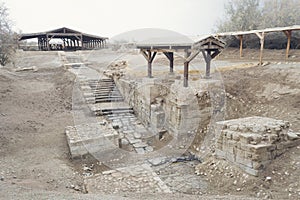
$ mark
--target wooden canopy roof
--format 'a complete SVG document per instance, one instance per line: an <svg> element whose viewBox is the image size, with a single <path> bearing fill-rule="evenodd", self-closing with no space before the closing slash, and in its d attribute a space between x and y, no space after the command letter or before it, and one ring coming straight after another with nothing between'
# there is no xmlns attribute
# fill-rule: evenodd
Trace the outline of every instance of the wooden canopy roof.
<svg viewBox="0 0 300 200"><path fill-rule="evenodd" d="M105 46L105 40L109 39L106 37L97 36L80 32L69 28L64 27L50 31L34 33L22 34L19 35L19 40L24 40L36 38L38 39L38 45L40 50L67 50L88 49L101 48ZM51 39L62 39L63 41L63 45L58 46L54 46L49 43Z"/></svg>
<svg viewBox="0 0 300 200"><path fill-rule="evenodd" d="M240 58L244 57L243 56L243 37L244 35L255 34L260 40L260 46L261 44L260 51L260 57L259 64L262 65L263 59L263 53L265 37L267 33L278 32L283 32L287 37L287 43L285 59L287 60L289 56L289 53L291 42L292 31L299 31L300 29L300 25L295 25L291 26L283 27L278 27L262 29L258 30L242 31L218 33L213 36L217 37L234 36L240 40Z"/></svg>
<svg viewBox="0 0 300 200"><path fill-rule="evenodd" d="M189 37L169 38L167 41L165 37L160 40L159 38L148 41L138 43L137 48L145 50L162 51L167 52L181 50L191 50L218 49L223 49L225 46L225 42L222 40L218 38L211 35L207 35L203 36Z"/></svg>
<svg viewBox="0 0 300 200"><path fill-rule="evenodd" d="M83 40L95 40L93 39L101 40L105 40L109 38L105 37L102 37L84 33L68 28L64 27L61 28L52 30L50 30L50 31L34 33L20 34L19 40L34 39L32 38L44 37L47 35L52 38L64 38L75 39L80 36L82 36Z"/></svg>
<svg viewBox="0 0 300 200"><path fill-rule="evenodd" d="M218 38L212 35L208 35L204 36L190 37L181 36L174 38L155 38L148 41L141 42L137 44L137 48L141 50L142 55L144 56L148 63L148 77L151 78L152 76L152 63L157 53L162 51L169 61L170 65L170 73L173 73L174 63L174 52L180 51L184 51L184 73L183 86L188 87L189 63L201 52L203 56L206 63L206 72L205 77L210 79L210 68L211 60L217 56L225 47L225 42Z"/></svg>

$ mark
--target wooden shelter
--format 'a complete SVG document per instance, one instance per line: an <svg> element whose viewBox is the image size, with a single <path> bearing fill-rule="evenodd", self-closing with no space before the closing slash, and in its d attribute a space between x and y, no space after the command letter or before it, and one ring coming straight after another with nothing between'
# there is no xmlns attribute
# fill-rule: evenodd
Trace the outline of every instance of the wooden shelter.
<svg viewBox="0 0 300 200"><path fill-rule="evenodd" d="M21 34L18 41L37 38L38 40L38 44L39 50L43 51L56 50L83 50L88 49L101 48L105 47L106 43L107 37L102 37L88 34L77 31L65 27L61 28L45 32L34 33L26 34ZM51 39L60 39L62 40L62 44L50 44Z"/></svg>
<svg viewBox="0 0 300 200"><path fill-rule="evenodd" d="M189 63L201 52L205 60L206 64L206 78L210 78L210 68L211 60L217 56L225 46L225 43L221 40L213 36L209 35L210 36L206 36L194 38L187 38L175 40L171 42L167 42L163 40L163 42L152 41L137 44L137 48L140 49L142 54L146 59L148 63L148 77L152 79L152 63L157 53L157 52L161 52L166 56L169 61L170 69L170 73L173 73L174 52L184 52L184 87L188 87Z"/></svg>
<svg viewBox="0 0 300 200"><path fill-rule="evenodd" d="M281 27L269 28L260 30L242 31L232 32L218 33L214 36L219 37L230 36L234 36L240 40L240 59L243 55L243 36L246 35L251 34L255 34L260 40L260 56L259 61L260 65L262 65L263 59L263 55L265 36L268 34L266 33L275 32L283 32L287 37L287 44L285 58L287 60L289 56L289 53L291 42L292 31L300 30L300 25L293 25L295 26Z"/></svg>

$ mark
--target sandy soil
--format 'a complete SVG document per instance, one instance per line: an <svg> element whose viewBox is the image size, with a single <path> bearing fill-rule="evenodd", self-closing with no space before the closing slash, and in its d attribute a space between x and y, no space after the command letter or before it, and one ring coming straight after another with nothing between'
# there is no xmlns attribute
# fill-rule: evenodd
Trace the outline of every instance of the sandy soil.
<svg viewBox="0 0 300 200"><path fill-rule="evenodd" d="M72 90L74 75L60 67L59 56L52 52L51 56L55 58L49 67L41 62L46 55L36 58L34 53L29 54L35 59L25 62L33 62L25 65L38 65L39 71L15 72L10 68L0 68L0 195L0 199L89 199L100 198L93 194L85 194L82 176L80 170L84 163L93 163L92 157L73 162L70 158L64 131L65 126L74 125L71 112L72 106ZM282 55L282 51L267 51L268 59L274 63L261 67L256 67L226 70L222 71L226 91L228 94L226 115L228 119L255 115L287 120L291 122L293 131L300 131L300 75L299 52L293 51L292 63L279 62L277 58ZM205 163L200 169L208 180L209 186L206 196L200 196L204 199L245 199L247 195L250 198L300 199L300 147L295 147L283 156L279 158L268 168L263 176L257 178L244 175L237 169L230 167L225 163L219 163L215 166L216 161L212 158ZM104 199L197 199L200 197L180 194L151 196L147 194L129 194L123 197L113 196L100 196ZM236 49L230 49L217 59L235 63L230 56L236 53ZM256 51L248 51L253 54L248 61L245 57L243 62L253 61L252 57L257 58ZM266 176L273 177L271 182L264 181ZM222 169L223 177L217 174ZM227 177L226 172L234 174ZM18 62L18 66L22 66L22 62Z"/></svg>

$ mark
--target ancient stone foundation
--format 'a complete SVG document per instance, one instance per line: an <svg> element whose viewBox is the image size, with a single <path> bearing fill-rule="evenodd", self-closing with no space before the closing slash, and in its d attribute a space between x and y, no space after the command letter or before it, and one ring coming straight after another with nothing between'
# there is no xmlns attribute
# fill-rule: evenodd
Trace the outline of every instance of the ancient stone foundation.
<svg viewBox="0 0 300 200"><path fill-rule="evenodd" d="M111 141L116 141L118 134L108 123L104 121L102 122L95 123L76 125L78 126L67 126L65 131L70 151L72 158L80 157L89 153L94 153L104 149L111 148Z"/></svg>
<svg viewBox="0 0 300 200"><path fill-rule="evenodd" d="M300 144L300 135L295 133L289 132L289 122L285 121L262 117L250 117L246 118L237 119L219 122L218 123L222 128L220 133L217 137L216 152L216 157L223 158L233 163L246 172L252 175L257 176L263 171L266 166L272 162L272 160L283 154L289 148Z"/></svg>

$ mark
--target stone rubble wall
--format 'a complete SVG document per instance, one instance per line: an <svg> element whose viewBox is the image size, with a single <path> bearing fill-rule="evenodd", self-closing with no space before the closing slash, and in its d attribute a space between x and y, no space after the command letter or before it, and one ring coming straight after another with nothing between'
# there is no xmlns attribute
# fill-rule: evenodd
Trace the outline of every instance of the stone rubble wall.
<svg viewBox="0 0 300 200"><path fill-rule="evenodd" d="M114 141L116 142L118 137L118 133L112 128L112 126L105 121L97 123L83 124L75 126L68 126L65 128L65 132L67 139L68 144L72 158L76 158L80 157L89 153L94 153L104 149L113 147L110 141Z"/></svg>
<svg viewBox="0 0 300 200"><path fill-rule="evenodd" d="M194 90L190 88L185 88L182 86L182 82L175 80L173 82L167 81L164 83L157 79L148 79L143 82L136 82L131 80L121 79L115 79L116 84L121 93L124 97L125 101L134 109L135 113L141 122L146 126L150 126L155 132L159 132L161 130L166 130L177 134L182 132L183 134L189 131L196 131L201 126L206 126L210 118L211 112L211 103L203 103L209 101L210 97L207 95L207 91L198 91L199 96L196 96Z"/></svg>
<svg viewBox="0 0 300 200"><path fill-rule="evenodd" d="M289 132L289 122L285 121L262 117L247 117L249 118L244 118L218 122L218 125L222 126L221 133L217 135L216 152L216 157L223 158L233 163L246 172L252 175L257 176L276 158L286 152L289 148L300 144L300 135L298 134Z"/></svg>

